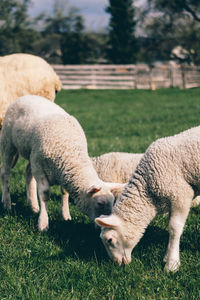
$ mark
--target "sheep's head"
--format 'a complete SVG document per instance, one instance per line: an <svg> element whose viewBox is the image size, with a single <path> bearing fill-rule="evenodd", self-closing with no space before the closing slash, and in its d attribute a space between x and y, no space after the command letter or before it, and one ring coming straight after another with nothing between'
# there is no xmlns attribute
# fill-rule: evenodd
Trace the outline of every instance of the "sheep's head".
<svg viewBox="0 0 200 300"><path fill-rule="evenodd" d="M109 215L112 213L112 209L114 202L114 201L117 197L122 191L125 185L126 184L114 183L105 183L101 186L91 186L87 191L87 197L89 202L91 202L90 208L88 212L88 216L89 216L91 220L93 220L103 214Z"/></svg>
<svg viewBox="0 0 200 300"><path fill-rule="evenodd" d="M114 215L109 215L111 216L102 216L98 218L95 219L95 221L100 227L101 225L101 232L100 236L108 254L111 259L116 262L120 265L121 265L123 261L124 264L129 264L131 261L131 254L133 247L131 241L128 241L123 234L123 222L118 216Z"/></svg>

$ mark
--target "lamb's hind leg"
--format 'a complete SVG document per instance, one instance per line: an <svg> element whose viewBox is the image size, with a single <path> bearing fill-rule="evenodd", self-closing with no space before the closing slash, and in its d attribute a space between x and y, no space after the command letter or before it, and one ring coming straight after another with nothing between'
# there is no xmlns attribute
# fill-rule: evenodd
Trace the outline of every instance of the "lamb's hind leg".
<svg viewBox="0 0 200 300"><path fill-rule="evenodd" d="M26 182L27 196L28 202L31 207L33 212L38 213L40 209L39 207L37 195L37 186L36 181L32 174L31 169L30 163L28 163L26 170Z"/></svg>
<svg viewBox="0 0 200 300"><path fill-rule="evenodd" d="M15 165L18 159L18 153L14 151L13 151L9 153L9 151L5 151L5 153L2 153L2 161L1 172L2 190L2 202L5 209L9 211L11 210L11 206L10 189L10 174L11 170Z"/></svg>
<svg viewBox="0 0 200 300"><path fill-rule="evenodd" d="M69 209L69 195L67 191L63 188L61 186L62 200L61 213L64 220L71 220L71 217Z"/></svg>
<svg viewBox="0 0 200 300"><path fill-rule="evenodd" d="M40 231L44 231L48 230L49 225L48 216L48 203L50 196L50 187L48 181L45 176L46 175L42 175L38 177L40 178L36 178L38 187L38 191L40 202L40 213L38 223L38 227Z"/></svg>
<svg viewBox="0 0 200 300"><path fill-rule="evenodd" d="M191 203L190 201L185 202L180 206L172 205L169 223L169 239L167 252L164 258L164 262L166 262L165 269L165 271L170 272L176 272L178 269L180 265L180 256L179 252L180 240L181 235L182 235L185 223L190 209ZM191 198L192 200L192 195Z"/></svg>

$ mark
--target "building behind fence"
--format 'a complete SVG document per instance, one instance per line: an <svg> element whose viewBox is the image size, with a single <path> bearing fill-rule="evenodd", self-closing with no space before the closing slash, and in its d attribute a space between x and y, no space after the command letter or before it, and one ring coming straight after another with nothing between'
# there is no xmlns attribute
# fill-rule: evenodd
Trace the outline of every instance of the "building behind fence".
<svg viewBox="0 0 200 300"><path fill-rule="evenodd" d="M170 64L157 66L153 68L150 68L146 65L142 64L140 65L53 65L54 70L56 71L60 78L62 83L63 89L78 89L82 88L91 89L152 89L174 87L187 88L200 87L200 67L192 66L186 66L172 65Z"/></svg>

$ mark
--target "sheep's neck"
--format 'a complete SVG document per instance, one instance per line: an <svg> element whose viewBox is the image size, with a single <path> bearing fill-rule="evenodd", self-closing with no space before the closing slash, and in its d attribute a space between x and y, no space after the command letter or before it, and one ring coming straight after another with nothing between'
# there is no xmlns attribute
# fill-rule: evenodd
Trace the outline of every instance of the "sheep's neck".
<svg viewBox="0 0 200 300"><path fill-rule="evenodd" d="M126 231L125 235L127 239L132 240L134 239L133 243L135 247L135 245L139 240L142 236L146 228L156 215L157 212L155 207L150 200L143 191L140 185L140 187L134 182L130 180L128 185L122 193L113 210L113 213L119 216L123 221L125 225Z"/></svg>
<svg viewBox="0 0 200 300"><path fill-rule="evenodd" d="M93 185L98 185L102 184L96 172L89 161L84 164L79 164L79 166L80 167L74 166L69 169L65 164L65 168L62 171L61 175L62 179L62 183L63 185L67 190L76 203L81 197L81 195L85 194L88 189Z"/></svg>

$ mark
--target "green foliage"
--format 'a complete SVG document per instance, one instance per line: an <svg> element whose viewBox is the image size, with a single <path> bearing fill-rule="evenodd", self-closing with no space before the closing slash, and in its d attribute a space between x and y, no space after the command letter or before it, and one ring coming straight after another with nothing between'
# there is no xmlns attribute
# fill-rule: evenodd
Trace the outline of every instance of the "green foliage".
<svg viewBox="0 0 200 300"><path fill-rule="evenodd" d="M74 21L73 28L69 31L63 34L61 41L62 60L64 64L81 64L85 62L85 58L87 57L87 52L84 50L86 50L87 44L84 38L83 31L84 33L84 26L83 19L81 16L77 16Z"/></svg>
<svg viewBox="0 0 200 300"><path fill-rule="evenodd" d="M179 0L175 1L167 0L148 0L149 3L153 6L154 10L160 11L163 12L167 12L172 14L176 14L178 13L180 17L180 14L184 15L185 14L190 15L195 21L200 22L200 16L199 18L200 8L200 4L199 0L189 0L191 1L185 0Z"/></svg>
<svg viewBox="0 0 200 300"><path fill-rule="evenodd" d="M0 282L0 299L23 299L42 300L57 299L62 300L95 299L139 299L188 299L195 300L200 298L199 286L200 282L199 219L200 207L191 209L181 241L181 267L178 273L168 275L164 273L162 260L167 246L168 238L167 226L168 218L164 216L159 216L151 223L142 239L133 251L131 265L118 267L109 259L99 238L99 232L95 231L93 224L70 203L70 209L73 221L66 222L61 220L59 213L60 207L60 192L58 187L54 186L51 190L51 199L49 203L50 229L45 233L38 233L37 224L38 215L34 215L30 210L26 201L25 182L25 161L20 159L12 172L11 181L12 213L8 214L0 207ZM88 141L90 155L97 155L105 152L112 151L144 152L150 143L157 138L174 134L199 124L199 112L200 108L199 97L200 89L186 90L173 89L165 90L154 91L144 90L126 90L122 91L106 90L97 91L80 90L62 91L57 95L56 102L77 118L85 130Z"/></svg>
<svg viewBox="0 0 200 300"><path fill-rule="evenodd" d="M111 63L120 64L127 64L135 62L135 55L137 51L137 48L135 34L135 29L136 23L134 17L134 13L133 0L109 0L109 5L106 10L110 15L109 30L109 37L107 55L108 53L108 59Z"/></svg>
<svg viewBox="0 0 200 300"><path fill-rule="evenodd" d="M105 42L107 39L104 34L98 33L86 32L83 18L82 17L76 8L68 6L68 2L61 0L55 1L52 15L48 16L44 14L39 15L31 21L27 13L28 8L31 2L30 0L2 0L0 3L0 55L4 55L17 52L31 53L42 57L51 63L77 64L88 63L94 63L105 57Z"/></svg>
<svg viewBox="0 0 200 300"><path fill-rule="evenodd" d="M32 52L33 48L32 47L34 40L36 40L39 34L30 28L30 23L28 17L27 11L30 0L17 1L15 0L0 0L0 18L1 22L0 31L0 55L4 55L9 54L15 52Z"/></svg>
<svg viewBox="0 0 200 300"><path fill-rule="evenodd" d="M141 55L145 62L155 61L155 58L162 60L176 59L181 63L192 63L198 65L200 64L200 50L198 45L199 43L200 19L199 15L200 13L200 2L196 0L190 1L183 0L176 1L166 0L149 0L150 6L148 12L153 13L153 17L149 17L144 29L147 36L147 44L142 51ZM177 55L172 50L178 46L184 51L184 55ZM154 56L150 56L152 52Z"/></svg>
<svg viewBox="0 0 200 300"><path fill-rule="evenodd" d="M28 14L28 9L32 0L0 0L0 55L5 55L18 52L31 53L42 57L51 63L58 64L81 64L106 63L125 64L141 62L145 62L151 66L158 61L167 61L175 59L182 63L192 63L196 65L200 65L200 49L199 45L200 33L200 4L199 0L184 1L180 0L176 1L166 0L148 0L149 7L143 7L139 13L134 0L109 0L106 12L110 14L110 20L108 28L100 32L91 32L86 30L84 20L78 9L69 6L69 2L65 0L58 0L54 1L53 13L50 15L41 14L31 20ZM178 47L184 55L178 55L172 50Z"/></svg>

